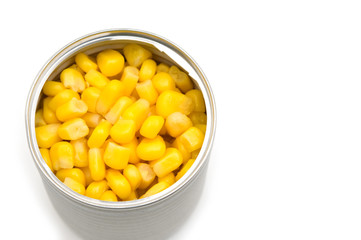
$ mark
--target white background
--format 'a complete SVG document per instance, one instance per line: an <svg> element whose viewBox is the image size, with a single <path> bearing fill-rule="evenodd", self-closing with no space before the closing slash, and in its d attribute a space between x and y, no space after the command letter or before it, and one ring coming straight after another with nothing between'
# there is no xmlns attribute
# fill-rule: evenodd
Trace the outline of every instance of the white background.
<svg viewBox="0 0 361 240"><path fill-rule="evenodd" d="M2 239L78 239L57 215L46 194L39 175L30 155L25 137L24 116L26 96L37 73L46 61L59 49L74 39L95 31L112 28L136 28L156 33L178 44L196 60L208 77L216 98L218 117L217 133L203 195L197 208L191 217L171 239L240 239L249 240L272 239L361 239L361 66L361 7L358 1L256 1L119 1L34 1L1 1L0 6L1 45L0 58L0 101L2 113L0 119L1 132L0 209Z"/></svg>

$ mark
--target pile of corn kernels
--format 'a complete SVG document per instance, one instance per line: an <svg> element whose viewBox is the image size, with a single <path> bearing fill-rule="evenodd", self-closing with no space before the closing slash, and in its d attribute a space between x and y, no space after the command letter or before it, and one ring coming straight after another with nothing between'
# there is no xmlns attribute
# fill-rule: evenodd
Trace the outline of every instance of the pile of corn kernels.
<svg viewBox="0 0 361 240"><path fill-rule="evenodd" d="M36 139L42 156L47 165L64 184L77 193L93 198L106 201L128 201L151 196L164 190L180 179L193 164L203 143L207 119L204 99L200 90L195 89L192 81L187 74L176 67L153 61L151 52L137 44L128 44L121 50L108 49L100 52L95 57L80 53L76 55L74 64L62 71L57 81L46 81L42 91L45 97L35 115Z"/></svg>

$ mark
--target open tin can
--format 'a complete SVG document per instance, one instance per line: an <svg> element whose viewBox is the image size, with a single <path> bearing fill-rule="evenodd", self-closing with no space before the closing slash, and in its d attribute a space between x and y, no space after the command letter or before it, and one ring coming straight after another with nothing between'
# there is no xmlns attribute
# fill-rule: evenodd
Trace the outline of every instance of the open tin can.
<svg viewBox="0 0 361 240"><path fill-rule="evenodd" d="M207 165L210 155L215 134L216 122L216 112L214 96L205 75L193 59L183 50L171 42L159 36L144 31L123 29L113 29L92 33L75 40L60 50L45 64L36 77L29 93L26 105L26 130L29 148L53 206L66 223L78 234L85 239L161 239L169 237L188 217L196 205L201 194L204 182ZM152 52L154 60L178 67L189 74L196 87L202 91L205 101L207 117L207 125L205 137L201 150L194 164L182 178L165 190L150 197L133 201L115 202L108 202L86 197L71 190L60 181L47 166L40 153L35 136L35 113L38 108L42 98L41 91L45 82L50 81L58 77L61 71L73 64L75 55L81 52L91 55L106 49L122 49L127 43L137 43Z"/></svg>

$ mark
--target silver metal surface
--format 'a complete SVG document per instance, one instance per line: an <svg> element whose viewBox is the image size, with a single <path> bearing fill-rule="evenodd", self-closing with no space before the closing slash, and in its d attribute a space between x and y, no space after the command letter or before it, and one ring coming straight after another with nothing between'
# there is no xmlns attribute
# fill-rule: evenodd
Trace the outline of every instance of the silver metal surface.
<svg viewBox="0 0 361 240"><path fill-rule="evenodd" d="M75 40L56 53L43 67L38 74L30 90L26 105L26 129L29 147L35 163L42 178L48 194L55 208L63 218L65 222L81 236L87 239L162 239L171 235L193 210L201 193L204 180L205 171L209 158L215 134L216 122L216 111L214 97L209 84L204 74L196 63L187 53L171 42L159 36L142 31L123 29L113 29L90 34ZM42 158L37 145L35 134L35 113L41 98L41 91L45 81L52 80L57 77L63 69L74 63L74 58L77 53L82 52L93 54L107 48L121 49L126 43L135 42L150 50L156 60L160 60L169 64L175 64L188 73L195 83L196 87L202 91L205 100L207 115L207 127L204 142L196 161L186 174L178 181L170 187L162 192L147 198L132 201L120 202L107 202L86 197L71 190L62 183L50 170Z"/></svg>

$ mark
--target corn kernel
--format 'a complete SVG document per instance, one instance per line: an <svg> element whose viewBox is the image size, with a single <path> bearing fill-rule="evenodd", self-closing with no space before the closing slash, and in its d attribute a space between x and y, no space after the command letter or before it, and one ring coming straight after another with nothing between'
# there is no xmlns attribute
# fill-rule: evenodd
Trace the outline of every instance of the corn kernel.
<svg viewBox="0 0 361 240"><path fill-rule="evenodd" d="M67 177L71 178L76 181L80 183L85 186L86 182L85 176L82 170L78 168L72 168L70 169L61 169L56 172L56 175L59 180L63 182Z"/></svg>
<svg viewBox="0 0 361 240"><path fill-rule="evenodd" d="M191 89L193 90L187 91L185 95L192 99L194 107L194 112L200 112L204 113L206 111L205 104L202 92L200 90L196 89Z"/></svg>
<svg viewBox="0 0 361 240"><path fill-rule="evenodd" d="M104 179L105 178L106 170L105 164L103 160L102 153L101 149L97 148L90 148L88 153L89 163L89 168L91 175L92 179L95 181L100 181Z"/></svg>
<svg viewBox="0 0 361 240"><path fill-rule="evenodd" d="M41 148L49 148L54 144L60 141L61 141L61 139L58 135L58 128L59 128L61 124L48 124L48 125L37 127L35 128L35 132L38 145Z"/></svg>
<svg viewBox="0 0 361 240"><path fill-rule="evenodd" d="M165 90L167 91L162 92L158 98L156 104L156 109L157 113L165 118L169 116L171 114L175 112L180 112L186 115L190 114L192 111L194 107L191 99L183 94L173 91L169 90Z"/></svg>
<svg viewBox="0 0 361 240"><path fill-rule="evenodd" d="M148 189L146 193L140 197L140 199L144 198L149 197L158 193L164 190L170 186L167 182L161 181L163 182L160 182L156 184L149 189Z"/></svg>
<svg viewBox="0 0 361 240"><path fill-rule="evenodd" d="M87 186L94 181L91 176L90 170L89 167L81 167L83 168L79 168L83 171L85 177L86 183L85 187L86 186Z"/></svg>
<svg viewBox="0 0 361 240"><path fill-rule="evenodd" d="M164 72L168 73L169 71L169 66L163 63L161 63L157 66L157 70L156 73L163 72Z"/></svg>
<svg viewBox="0 0 361 240"><path fill-rule="evenodd" d="M94 128L99 125L99 124L103 119L103 118L100 114L88 112L82 116L82 118L86 123L88 127L93 128Z"/></svg>
<svg viewBox="0 0 361 240"><path fill-rule="evenodd" d="M111 190L108 190L106 191L101 195L100 200L104 201L108 201L117 202L117 197L115 193Z"/></svg>
<svg viewBox="0 0 361 240"><path fill-rule="evenodd" d="M97 181L90 183L88 187L86 188L85 195L88 197L96 199L100 199L103 194L109 189L107 182L108 181L103 180L101 181Z"/></svg>
<svg viewBox="0 0 361 240"><path fill-rule="evenodd" d="M191 158L191 154L185 147L179 139L179 137L177 137L172 144L172 146L176 148L181 152L183 159L183 163L184 163Z"/></svg>
<svg viewBox="0 0 361 240"><path fill-rule="evenodd" d="M111 128L110 133L111 138L118 143L123 144L125 144L131 142L135 135L136 130L135 129L135 122L132 120L119 119L115 125Z"/></svg>
<svg viewBox="0 0 361 240"><path fill-rule="evenodd" d="M158 136L153 139L149 139L145 138L140 142L136 150L136 152L139 158L143 160L150 161L157 159L163 156L166 150L165 142L164 141L162 137L158 135Z"/></svg>
<svg viewBox="0 0 361 240"><path fill-rule="evenodd" d="M152 79L156 71L157 67L156 63L155 61L151 59L146 59L142 64L139 73L139 81L144 81Z"/></svg>
<svg viewBox="0 0 361 240"><path fill-rule="evenodd" d="M89 138L88 140L88 144L89 148L99 148L102 146L109 135L111 127L112 127L111 123L105 120L102 120L99 124L93 131L93 132Z"/></svg>
<svg viewBox="0 0 361 240"><path fill-rule="evenodd" d="M169 70L169 73L174 80L176 85L183 93L187 92L192 89L193 89L193 83L190 79L188 75L182 71L181 71L175 66L171 66Z"/></svg>
<svg viewBox="0 0 361 240"><path fill-rule="evenodd" d="M130 150L129 163L135 164L139 163L140 160L136 153L136 149L138 145L138 141L137 138L133 138L131 142L126 144L123 144L123 147L125 147L129 149Z"/></svg>
<svg viewBox="0 0 361 240"><path fill-rule="evenodd" d="M156 106L154 105L153 104L150 108L150 110L148 116L152 116L157 115L156 112Z"/></svg>
<svg viewBox="0 0 361 240"><path fill-rule="evenodd" d="M64 140L76 140L84 137L88 135L89 131L89 129L84 120L80 118L75 118L65 122L59 127L58 131L58 135Z"/></svg>
<svg viewBox="0 0 361 240"><path fill-rule="evenodd" d="M52 97L54 96L65 89L64 85L60 82L56 81L46 81L44 84L43 88L43 92L46 96L50 96Z"/></svg>
<svg viewBox="0 0 361 240"><path fill-rule="evenodd" d="M76 64L71 65L69 68L74 69L81 73L81 74L84 78L85 72ZM86 88L87 86L87 84L85 83Z"/></svg>
<svg viewBox="0 0 361 240"><path fill-rule="evenodd" d="M126 96L130 96L130 95L133 91L134 90L139 79L139 71L136 67L130 66L126 66L128 67L125 67L122 75L120 81L122 81L123 82L125 87L124 94Z"/></svg>
<svg viewBox="0 0 361 240"><path fill-rule="evenodd" d="M130 150L128 148L124 147L112 142L109 142L106 146L104 153L104 161L106 165L114 169L119 170L126 168L126 167L128 163L130 154Z"/></svg>
<svg viewBox="0 0 361 240"><path fill-rule="evenodd" d="M207 128L206 124L195 124L197 125L193 125L202 131L204 135L206 132L206 126Z"/></svg>
<svg viewBox="0 0 361 240"><path fill-rule="evenodd" d="M190 118L193 124L193 125L202 124L206 124L207 122L207 115L205 113L201 112L191 112L193 113L189 114L189 118Z"/></svg>
<svg viewBox="0 0 361 240"><path fill-rule="evenodd" d="M130 105L123 113L122 117L125 119L131 120L135 120L134 121L136 125L136 131L138 131L148 115L150 110L148 101L143 99L140 99Z"/></svg>
<svg viewBox="0 0 361 240"><path fill-rule="evenodd" d="M75 61L78 66L85 72L87 72L92 69L97 70L98 68L97 64L87 55L83 53L80 53L75 56Z"/></svg>
<svg viewBox="0 0 361 240"><path fill-rule="evenodd" d="M87 83L88 81L89 85L95 87L99 89L103 89L109 82L109 79L104 75L100 72L96 70L92 69L86 73L84 77Z"/></svg>
<svg viewBox="0 0 361 240"><path fill-rule="evenodd" d="M130 184L133 191L137 189L139 186L142 180L142 176L141 176L140 172L136 166L132 164L130 164L124 169L123 174L125 178L126 176L126 178Z"/></svg>
<svg viewBox="0 0 361 240"><path fill-rule="evenodd" d="M191 167L194 163L195 161L195 159L191 159L189 160L188 160L177 174L175 180L176 181L177 181L182 177L185 175L185 174Z"/></svg>
<svg viewBox="0 0 361 240"><path fill-rule="evenodd" d="M85 138L81 138L79 139L70 141L74 149L74 166L79 167L84 167L88 166L88 150L87 141Z"/></svg>
<svg viewBox="0 0 361 240"><path fill-rule="evenodd" d="M129 201L136 200L138 199L137 191L132 191L127 199L123 200L125 201Z"/></svg>
<svg viewBox="0 0 361 240"><path fill-rule="evenodd" d="M172 77L168 73L164 72L159 72L161 73L157 73L152 79L153 84L156 90L160 93L161 93L167 90L175 90L175 83Z"/></svg>
<svg viewBox="0 0 361 240"><path fill-rule="evenodd" d="M72 145L68 142L62 141L63 142L58 142L52 145L50 149L50 157L52 161L53 165L53 169L57 171L58 170L62 168L73 168L74 164L74 150Z"/></svg>
<svg viewBox="0 0 361 240"><path fill-rule="evenodd" d="M174 148L168 148L165 153L163 157L157 160L153 163L152 163L155 174L159 177L163 177L167 175L171 172L177 169L183 162L183 160L182 155L178 149Z"/></svg>
<svg viewBox="0 0 361 240"><path fill-rule="evenodd" d="M175 183L175 176L173 172L170 172L170 173L163 177L159 178L158 177L158 182L166 182L170 185L169 186Z"/></svg>
<svg viewBox="0 0 361 240"><path fill-rule="evenodd" d="M101 91L101 90L95 87L89 87L84 90L81 96L81 100L85 102L88 107L88 111L92 113L96 113L96 104L100 95Z"/></svg>
<svg viewBox="0 0 361 240"><path fill-rule="evenodd" d="M195 127L191 127L180 136L180 140L187 150L190 152L194 151L202 147L203 142L204 138L204 135L202 131Z"/></svg>
<svg viewBox="0 0 361 240"><path fill-rule="evenodd" d="M49 101L48 105L49 109L50 109L55 112L58 107L69 101L73 98L80 99L80 97L78 93L70 89L65 89L57 94Z"/></svg>
<svg viewBox="0 0 361 240"><path fill-rule="evenodd" d="M43 100L43 118L45 121L45 122L49 124L54 123L58 123L61 122L57 119L56 114L54 111L49 108L49 104L52 100L54 98L50 97L48 97Z"/></svg>
<svg viewBox="0 0 361 240"><path fill-rule="evenodd" d="M169 135L173 137L177 137L180 135L185 131L192 126L192 122L190 118L189 118L184 114L179 112L175 112L171 114L166 118L165 126Z"/></svg>
<svg viewBox="0 0 361 240"><path fill-rule="evenodd" d="M43 159L52 172L54 171L53 169L52 162L50 156L49 149L45 148L40 148L39 150L41 154Z"/></svg>
<svg viewBox="0 0 361 240"><path fill-rule="evenodd" d="M124 85L121 81L117 80L111 80L105 87L102 91L98 99L96 106L96 111L104 116L111 108L115 103L123 94L124 89Z"/></svg>
<svg viewBox="0 0 361 240"><path fill-rule="evenodd" d="M80 183L76 181L71 178L67 177L66 179L65 177L64 184L74 191L82 195L84 195L85 191L85 186Z"/></svg>
<svg viewBox="0 0 361 240"><path fill-rule="evenodd" d="M77 98L72 98L71 100L58 107L56 110L56 117L61 121L67 121L71 119L80 117L86 113L88 109L88 108L85 102L81 100L75 99Z"/></svg>
<svg viewBox="0 0 361 240"><path fill-rule="evenodd" d="M128 181L127 180L119 171L111 169L108 169L106 172L106 177L109 186L113 191L120 199L124 200L128 198L131 192L131 187Z"/></svg>
<svg viewBox="0 0 361 240"><path fill-rule="evenodd" d="M152 183L156 176L153 170L150 166L149 164L143 163L139 163L136 165L141 175L142 179L140 186L139 184L139 189L145 189Z"/></svg>
<svg viewBox="0 0 361 240"><path fill-rule="evenodd" d="M106 49L108 50L104 50L97 55L97 63L100 70L105 76L114 76L121 72L124 66L124 57L117 51L110 49Z"/></svg>
<svg viewBox="0 0 361 240"><path fill-rule="evenodd" d="M64 87L72 89L75 92L82 92L85 88L85 82L83 76L80 72L73 68L67 68L62 71L60 75L60 79L64 86Z"/></svg>
<svg viewBox="0 0 361 240"><path fill-rule="evenodd" d="M113 124L115 124L119 119L125 110L125 109L129 107L133 102L129 97L123 96L124 97L120 97L113 106L108 112L105 116L105 120L106 119Z"/></svg>
<svg viewBox="0 0 361 240"><path fill-rule="evenodd" d="M192 159L196 159L198 156L201 149L198 149L192 152L191 153L191 157Z"/></svg>
<svg viewBox="0 0 361 240"><path fill-rule="evenodd" d="M138 67L147 59L152 57L152 53L144 48L137 44L129 44L125 46L123 50L125 57L127 61L131 66Z"/></svg>
<svg viewBox="0 0 361 240"><path fill-rule="evenodd" d="M158 134L159 132L162 128L164 124L164 118L160 116L149 116L143 123L141 128L140 129L140 134L145 137L151 139L155 138Z"/></svg>
<svg viewBox="0 0 361 240"><path fill-rule="evenodd" d="M154 87L151 80L147 80L143 82L137 84L136 89L137 92L140 98L142 98L148 101L150 104L151 105L155 104L158 97L158 93L157 91Z"/></svg>
<svg viewBox="0 0 361 240"><path fill-rule="evenodd" d="M45 120L44 121L43 113L43 109L40 109L36 111L35 116L35 127L44 126L47 124Z"/></svg>

